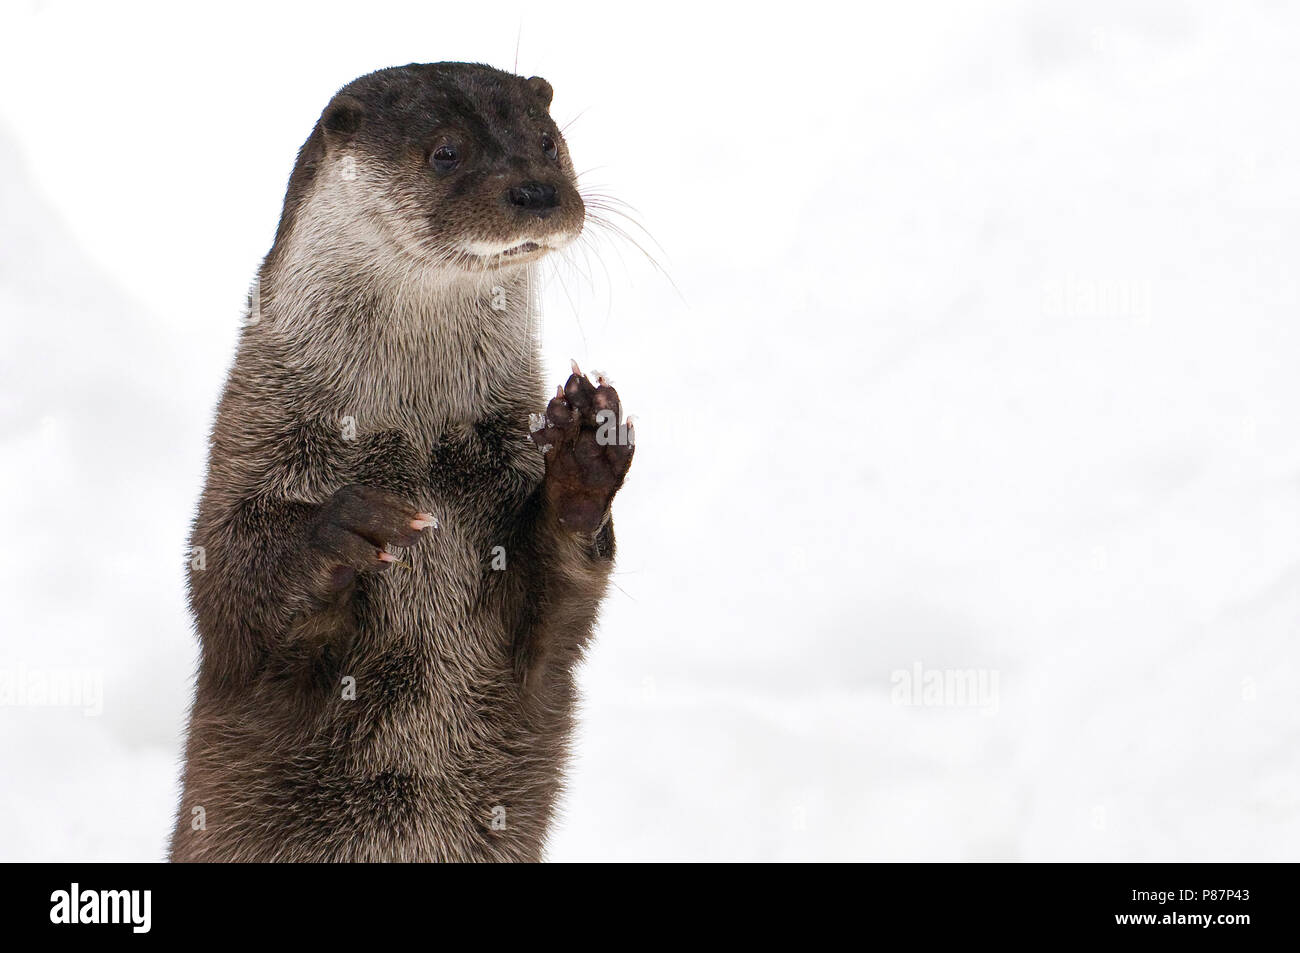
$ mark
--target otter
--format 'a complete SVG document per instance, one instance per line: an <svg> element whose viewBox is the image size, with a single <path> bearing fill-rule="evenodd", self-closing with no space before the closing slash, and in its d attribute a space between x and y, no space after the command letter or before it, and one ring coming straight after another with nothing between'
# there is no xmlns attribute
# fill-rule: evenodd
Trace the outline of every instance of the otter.
<svg viewBox="0 0 1300 953"><path fill-rule="evenodd" d="M189 723L181 798L169 852L173 861L540 861L562 778L575 706L574 668L589 640L616 553L610 507L634 456L634 436L607 378L577 368L547 401L534 326L535 263L578 237L586 215L568 148L550 114L551 85L481 65L438 62L385 69L357 78L332 97L297 156L272 246L257 272L243 329L210 437L209 469L192 532L188 590L201 650Z"/></svg>

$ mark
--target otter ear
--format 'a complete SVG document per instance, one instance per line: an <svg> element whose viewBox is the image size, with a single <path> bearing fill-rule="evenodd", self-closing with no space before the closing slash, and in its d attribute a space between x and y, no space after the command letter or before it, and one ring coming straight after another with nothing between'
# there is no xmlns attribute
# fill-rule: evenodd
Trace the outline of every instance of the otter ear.
<svg viewBox="0 0 1300 953"><path fill-rule="evenodd" d="M548 81L538 75L525 80L527 85L534 95L538 97L547 108L551 105L553 94L553 90Z"/></svg>
<svg viewBox="0 0 1300 953"><path fill-rule="evenodd" d="M357 99L348 95L338 95L328 104L321 117L321 125L327 141L333 144L342 144L350 140L360 128L365 114L364 105Z"/></svg>

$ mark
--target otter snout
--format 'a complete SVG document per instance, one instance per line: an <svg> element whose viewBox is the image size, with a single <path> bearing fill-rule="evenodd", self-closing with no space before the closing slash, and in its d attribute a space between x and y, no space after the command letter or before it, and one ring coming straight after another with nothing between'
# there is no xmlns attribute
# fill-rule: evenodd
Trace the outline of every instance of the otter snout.
<svg viewBox="0 0 1300 953"><path fill-rule="evenodd" d="M509 188L505 196L508 204L521 210L534 213L543 218L547 217L560 203L559 195L555 186L535 181L531 181Z"/></svg>

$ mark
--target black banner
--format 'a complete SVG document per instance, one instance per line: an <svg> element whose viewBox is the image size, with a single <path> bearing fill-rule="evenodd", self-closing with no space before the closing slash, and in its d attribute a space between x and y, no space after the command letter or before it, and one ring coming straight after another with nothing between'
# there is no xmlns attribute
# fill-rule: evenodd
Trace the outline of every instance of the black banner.
<svg viewBox="0 0 1300 953"><path fill-rule="evenodd" d="M993 942L1006 938L1116 938L1128 936L1182 943L1200 937L1227 944L1294 935L1292 897L1295 874L1290 865L1204 864L1154 865L974 864L970 865L775 865L651 867L593 872L564 864L518 870L424 866L10 865L0 904L10 935L67 936L94 943L113 933L126 942L148 943L158 938L257 939L280 935L334 940L416 930L436 945L439 926L458 919L460 929L487 924L549 924L545 942L552 943L560 918L570 930L583 928L583 918L616 943L622 931L609 924L625 924L640 941L661 927L668 943L700 929L721 934L789 926L821 936L849 929L860 937L909 935L924 942Z"/></svg>

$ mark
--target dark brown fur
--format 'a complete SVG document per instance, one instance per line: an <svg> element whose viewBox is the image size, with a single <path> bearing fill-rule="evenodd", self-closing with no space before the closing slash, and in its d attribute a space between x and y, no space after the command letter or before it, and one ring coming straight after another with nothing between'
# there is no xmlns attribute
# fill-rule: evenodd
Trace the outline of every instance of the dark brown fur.
<svg viewBox="0 0 1300 953"><path fill-rule="evenodd" d="M539 860L560 784L574 705L573 668L590 636L615 553L609 505L631 461L632 447L599 439L599 410L620 414L614 390L576 373L530 427L545 398L535 353L530 264L467 254L460 245L577 234L584 215L566 148L548 113L550 86L476 65L438 64L381 71L351 83L332 100L298 156L273 249L264 262L212 435L209 473L194 529L190 596L202 648L188 741L183 793L170 852L173 860L418 861ZM450 172L431 169L432 152L448 141L462 161Z"/></svg>

